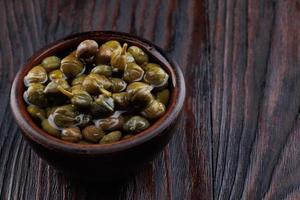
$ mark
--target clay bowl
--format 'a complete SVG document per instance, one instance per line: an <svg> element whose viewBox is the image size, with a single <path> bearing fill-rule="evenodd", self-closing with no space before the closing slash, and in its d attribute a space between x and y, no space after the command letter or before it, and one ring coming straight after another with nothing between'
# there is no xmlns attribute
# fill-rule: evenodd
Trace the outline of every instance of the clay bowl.
<svg viewBox="0 0 300 200"><path fill-rule="evenodd" d="M35 53L19 71L15 77L11 91L11 97L10 101L13 114L17 123L20 128L23 135L37 154L58 170L73 177L89 180L110 181L120 179L128 176L137 172L153 159L165 146L176 131L172 131L183 105L185 97L185 84L183 75L179 66L165 53L159 48L150 42L144 39L125 33L106 31L96 31L76 34L54 42ZM144 131L131 138L111 144L100 145L78 144L66 142L49 135L38 126L31 118L26 109L26 105L23 99L23 93L25 88L23 82L23 78L32 67L40 63L42 59L48 56L55 55L64 56L68 52L75 48L79 43L86 39L91 39L95 40L100 44L108 40L116 39L122 43L125 42L129 44L138 46L144 50L149 55L151 60L161 65L167 71L170 76L171 95L168 107L166 113L150 127Z"/></svg>

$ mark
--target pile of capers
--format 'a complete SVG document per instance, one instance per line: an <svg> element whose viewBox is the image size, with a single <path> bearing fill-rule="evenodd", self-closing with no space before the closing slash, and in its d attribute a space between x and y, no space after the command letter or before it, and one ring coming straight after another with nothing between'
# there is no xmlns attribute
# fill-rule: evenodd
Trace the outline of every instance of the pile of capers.
<svg viewBox="0 0 300 200"><path fill-rule="evenodd" d="M104 144L114 142L131 137L136 134L146 129L156 120L164 114L168 103L170 93L168 85L169 76L163 68L158 64L149 62L149 57L140 47L134 46L128 47L127 43L121 44L115 40L111 40L104 43L99 47L98 43L94 40L84 40L77 46L76 50L70 50L68 55L61 59L57 56L52 56L44 58L40 64L32 68L24 78L24 83L27 88L24 94L24 99L28 105L27 110L32 117L48 134L69 142L84 144Z"/></svg>

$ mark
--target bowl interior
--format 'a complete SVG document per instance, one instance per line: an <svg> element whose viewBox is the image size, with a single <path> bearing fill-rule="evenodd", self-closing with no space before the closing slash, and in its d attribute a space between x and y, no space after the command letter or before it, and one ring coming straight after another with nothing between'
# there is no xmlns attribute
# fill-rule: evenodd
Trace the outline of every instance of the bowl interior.
<svg viewBox="0 0 300 200"><path fill-rule="evenodd" d="M23 132L26 137L35 141L43 145L60 150L68 151L85 152L95 151L102 152L113 152L121 149L128 148L142 143L162 133L176 118L183 104L185 93L185 87L182 73L178 65L174 62L159 48L148 41L125 33L111 32L87 32L85 33L76 34L55 42L35 53L20 70L16 77L12 88L11 97L11 104L14 115ZM140 47L149 55L150 61L160 64L165 69L169 75L170 99L165 114L157 120L146 130L137 134L133 137L110 144L103 144L99 145L95 144L79 144L67 142L64 141L49 135L34 122L29 114L26 110L26 104L23 99L23 95L25 88L23 81L24 77L32 67L38 65L46 56L56 55L62 58L77 47L78 44L85 39L92 39L97 41L99 45L109 40L118 40L121 44L126 42L129 46L134 45Z"/></svg>

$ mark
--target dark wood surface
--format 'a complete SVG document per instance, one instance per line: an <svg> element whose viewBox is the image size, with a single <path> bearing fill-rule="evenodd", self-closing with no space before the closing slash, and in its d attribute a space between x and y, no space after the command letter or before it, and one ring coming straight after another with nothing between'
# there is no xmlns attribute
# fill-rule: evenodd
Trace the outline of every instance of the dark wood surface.
<svg viewBox="0 0 300 200"><path fill-rule="evenodd" d="M116 1L112 0L100 1L80 1L0 0L0 175L0 199L156 199L221 199L254 199L300 199L300 145L300 42L300 0L182 0ZM177 132L167 147L157 158L152 165L136 176L126 181L112 184L89 184L73 180L58 173L43 161L31 150L22 137L13 119L9 106L9 92L14 75L31 54L48 43L72 33L92 30L116 30L132 33L150 40L170 53L183 69L187 84L187 96L185 105Z"/></svg>

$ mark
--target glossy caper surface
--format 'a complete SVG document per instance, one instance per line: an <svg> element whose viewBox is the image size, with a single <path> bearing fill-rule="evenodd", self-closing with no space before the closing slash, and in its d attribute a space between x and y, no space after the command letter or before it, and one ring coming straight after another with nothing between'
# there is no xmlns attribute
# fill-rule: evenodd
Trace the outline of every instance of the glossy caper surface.
<svg viewBox="0 0 300 200"><path fill-rule="evenodd" d="M153 60L139 46L134 46L114 40L107 41L101 44L93 40L83 40L73 51L65 52L64 57L54 55L44 58L40 64L32 68L24 78L24 85L27 86L23 96L27 104L27 110L34 120L47 133L64 141L81 144L106 144L115 142L132 137L148 128L160 117L164 114L168 105L170 90L168 86L168 82L169 76L165 70Z"/></svg>
<svg viewBox="0 0 300 200"><path fill-rule="evenodd" d="M48 57L44 59L43 60L41 64L45 69L45 70L49 72L59 68L61 63L61 59L56 56L52 56Z"/></svg>
<svg viewBox="0 0 300 200"><path fill-rule="evenodd" d="M47 73L45 69L39 65L34 67L27 73L27 74L24 78L24 83L27 87L34 83L44 83L46 82L48 78Z"/></svg>

